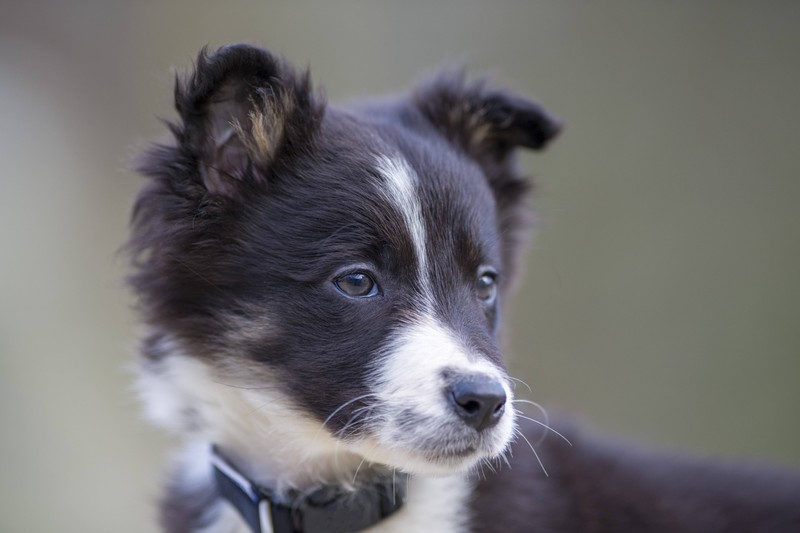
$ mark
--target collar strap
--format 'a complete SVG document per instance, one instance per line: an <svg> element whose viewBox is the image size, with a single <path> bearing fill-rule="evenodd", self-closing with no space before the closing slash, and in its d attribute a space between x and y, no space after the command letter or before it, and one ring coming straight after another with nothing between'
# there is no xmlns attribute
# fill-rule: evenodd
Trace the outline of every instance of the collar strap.
<svg viewBox="0 0 800 533"><path fill-rule="evenodd" d="M221 496L236 508L253 533L351 533L363 530L381 521L402 507L406 496L406 477L367 484L354 491L348 491L332 486L325 486L307 495L288 503L282 501L271 491L252 482L222 456L216 446L212 446L211 459L218 489Z"/></svg>

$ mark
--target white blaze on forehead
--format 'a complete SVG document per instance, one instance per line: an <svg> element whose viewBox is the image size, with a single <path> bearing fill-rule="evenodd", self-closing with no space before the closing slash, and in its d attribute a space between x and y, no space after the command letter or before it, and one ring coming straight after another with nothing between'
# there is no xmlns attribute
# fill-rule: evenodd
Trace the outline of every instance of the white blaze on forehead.
<svg viewBox="0 0 800 533"><path fill-rule="evenodd" d="M396 206L404 221L406 228L414 246L418 261L419 277L424 287L428 287L428 266L426 245L427 239L419 198L417 192L417 183L418 179L414 171L403 158L398 157L378 156L376 168L385 181L385 188L383 192L387 200Z"/></svg>

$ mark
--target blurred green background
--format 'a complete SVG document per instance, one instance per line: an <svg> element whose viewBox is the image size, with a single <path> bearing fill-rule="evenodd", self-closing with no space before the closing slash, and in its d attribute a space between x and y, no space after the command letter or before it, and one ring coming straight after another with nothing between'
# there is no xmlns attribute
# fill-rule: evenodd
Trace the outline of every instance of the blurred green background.
<svg viewBox="0 0 800 533"><path fill-rule="evenodd" d="M264 45L311 69L333 102L404 88L423 71L448 62L466 60L473 72L492 71L499 82L537 98L568 124L565 134L544 154L524 157L524 165L537 176L538 231L527 262L527 273L509 313L511 368L534 388L524 395L620 437L690 452L800 465L800 152L797 141L800 124L800 2L692 2L354 1L218 2L4 1L0 8L0 532L153 532L153 506L170 440L141 421L130 384L137 324L121 281L125 262L114 253L125 238L129 207L142 181L126 169L139 145L164 131L155 116L170 116L171 66L187 67L201 45L245 40Z"/></svg>

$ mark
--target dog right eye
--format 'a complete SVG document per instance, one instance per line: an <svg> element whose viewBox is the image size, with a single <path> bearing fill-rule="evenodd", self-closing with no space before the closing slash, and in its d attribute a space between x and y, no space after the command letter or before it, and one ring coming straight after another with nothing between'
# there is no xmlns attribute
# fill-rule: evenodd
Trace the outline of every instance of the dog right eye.
<svg viewBox="0 0 800 533"><path fill-rule="evenodd" d="M339 292L350 298L368 298L378 295L378 285L369 274L362 272L352 272L335 278L333 282Z"/></svg>
<svg viewBox="0 0 800 533"><path fill-rule="evenodd" d="M493 304L496 298L497 292L497 274L492 270L485 270L478 278L476 282L476 290L478 297L488 305Z"/></svg>

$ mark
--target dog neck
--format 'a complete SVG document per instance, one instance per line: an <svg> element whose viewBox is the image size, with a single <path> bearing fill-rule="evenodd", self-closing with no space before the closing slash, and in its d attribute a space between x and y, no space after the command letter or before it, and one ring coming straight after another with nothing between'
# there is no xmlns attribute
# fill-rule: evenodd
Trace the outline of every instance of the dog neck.
<svg viewBox="0 0 800 533"><path fill-rule="evenodd" d="M211 456L217 488L222 498L237 509L240 515L248 524L253 533L293 533L299 529L307 533L344 533L364 530L385 520L402 507L406 497L406 477L402 475L398 479L394 470L385 473L368 482L361 482L353 491L334 485L322 486L309 493L297 493L280 496L269 488L257 485L245 476L213 446Z"/></svg>
<svg viewBox="0 0 800 533"><path fill-rule="evenodd" d="M317 423L304 419L284 399L273 395L266 399L264 391L231 386L210 373L205 363L180 353L173 345L169 356L143 367L138 384L149 418L183 435L188 443L178 459L172 485L162 504L162 521L166 531L200 531L207 533L222 531L250 531L236 510L220 498L213 473L210 443L214 443L248 479L281 497L294 493L307 493L321 486L336 486L344 490L354 490L359 483L372 480L379 468L366 462L362 456L345 450L342 444ZM470 486L464 475L439 477L412 477L408 479L406 504L391 516L365 531L372 533L391 533L403 531L439 531L443 533L462 531Z"/></svg>
<svg viewBox="0 0 800 533"><path fill-rule="evenodd" d="M162 521L166 531L194 531L200 533L220 533L224 532L251 533L252 529L245 521L238 510L220 495L214 472L211 446L203 442L194 442L186 446L177 463L178 468L173 485L162 503ZM471 489L469 481L462 475L437 477L407 476L406 503L390 516L363 531L367 533L396 533L412 531L435 531L443 533L456 533L465 531L468 517L466 511Z"/></svg>

